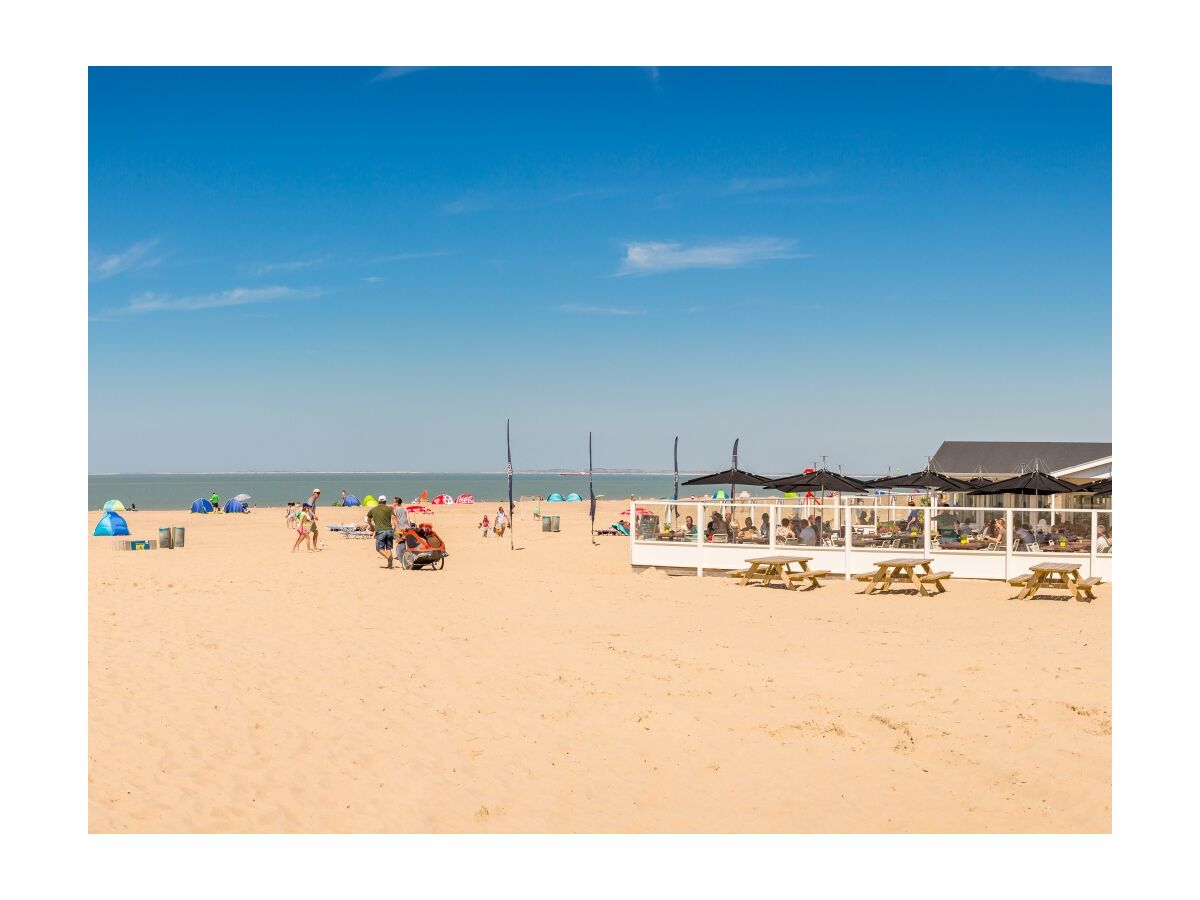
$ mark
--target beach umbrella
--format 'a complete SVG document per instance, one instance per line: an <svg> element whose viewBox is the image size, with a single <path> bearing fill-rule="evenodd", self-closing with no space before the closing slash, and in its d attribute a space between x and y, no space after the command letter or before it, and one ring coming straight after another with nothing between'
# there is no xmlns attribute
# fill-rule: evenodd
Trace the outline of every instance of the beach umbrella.
<svg viewBox="0 0 1200 900"><path fill-rule="evenodd" d="M923 489L933 491L956 492L968 492L972 490L973 486L967 482L941 474L927 468L919 472L881 478L866 482L867 489L886 488L904 488Z"/></svg>
<svg viewBox="0 0 1200 900"><path fill-rule="evenodd" d="M1086 486L1084 490L1089 493L1096 494L1112 494L1112 477L1109 478L1098 481Z"/></svg>
<svg viewBox="0 0 1200 900"><path fill-rule="evenodd" d="M433 515L433 511L431 508L418 504L410 504L405 507L406 511L410 513L425 514Z"/></svg>
<svg viewBox="0 0 1200 900"><path fill-rule="evenodd" d="M866 483L854 478L836 473L822 467L813 471L769 480L762 483L763 487L784 492L796 492L802 489L806 491L834 491L842 493L866 493L869 489Z"/></svg>
<svg viewBox="0 0 1200 900"><path fill-rule="evenodd" d="M1010 494L1036 496L1079 492L1079 486L1054 477L1035 468L1034 470L1011 478L989 484L988 486L975 489L971 494L980 495Z"/></svg>
<svg viewBox="0 0 1200 900"><path fill-rule="evenodd" d="M125 512L125 507L118 499L113 499L104 503L102 510L104 512Z"/></svg>
<svg viewBox="0 0 1200 900"><path fill-rule="evenodd" d="M251 495L243 493L235 495L232 499L233 499L243 503L248 500L252 499Z"/></svg>
<svg viewBox="0 0 1200 900"><path fill-rule="evenodd" d="M733 446L731 467L723 471L693 478L682 483L686 485L701 485L730 484L730 497L734 496L737 484L756 486L764 485L769 479L738 469L738 447L740 439L736 439Z"/></svg>

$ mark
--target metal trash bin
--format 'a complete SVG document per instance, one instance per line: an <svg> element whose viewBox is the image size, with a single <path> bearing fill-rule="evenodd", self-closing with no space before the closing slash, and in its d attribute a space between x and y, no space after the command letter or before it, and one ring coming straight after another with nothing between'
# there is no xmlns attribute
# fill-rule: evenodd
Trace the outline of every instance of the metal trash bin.
<svg viewBox="0 0 1200 900"><path fill-rule="evenodd" d="M180 548L184 547L185 541L185 528L180 526L172 527L172 548Z"/></svg>
<svg viewBox="0 0 1200 900"><path fill-rule="evenodd" d="M543 516L541 520L542 530L544 532L552 532L553 517L549 516Z"/></svg>
<svg viewBox="0 0 1200 900"><path fill-rule="evenodd" d="M560 516L555 515L550 518L552 523L551 530L553 532L560 532Z"/></svg>
<svg viewBox="0 0 1200 900"><path fill-rule="evenodd" d="M173 547L173 536L171 527L162 527L158 529L158 545L160 549L168 549Z"/></svg>

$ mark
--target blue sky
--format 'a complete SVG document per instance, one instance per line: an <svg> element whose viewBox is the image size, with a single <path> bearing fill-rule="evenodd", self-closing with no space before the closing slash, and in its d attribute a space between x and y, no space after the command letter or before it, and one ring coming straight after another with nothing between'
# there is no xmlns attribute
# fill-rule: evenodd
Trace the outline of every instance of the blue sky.
<svg viewBox="0 0 1200 900"><path fill-rule="evenodd" d="M745 468L789 472L822 457L855 472L919 466L943 439L1108 440L1111 436L1111 89L1107 69L741 70L724 69L486 70L438 69L91 70L89 77L89 467L92 472L245 469L501 470L505 416L512 416L517 468L582 465L588 429L594 430L597 466L667 468L676 433L685 469L723 468L736 436Z"/></svg>

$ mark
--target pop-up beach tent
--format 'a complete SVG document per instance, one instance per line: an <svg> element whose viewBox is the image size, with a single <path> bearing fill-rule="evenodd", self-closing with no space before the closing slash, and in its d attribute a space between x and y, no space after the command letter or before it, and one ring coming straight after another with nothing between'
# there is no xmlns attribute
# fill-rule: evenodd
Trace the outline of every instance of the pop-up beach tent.
<svg viewBox="0 0 1200 900"><path fill-rule="evenodd" d="M567 495L565 499L566 502L580 502L582 499L578 493L572 492Z"/></svg>
<svg viewBox="0 0 1200 900"><path fill-rule="evenodd" d="M115 512L119 513L125 511L125 508L121 502L115 498L106 502L102 507L102 511L107 512Z"/></svg>
<svg viewBox="0 0 1200 900"><path fill-rule="evenodd" d="M354 495L347 495L342 504L345 507L357 506L361 505L361 501Z"/></svg>
<svg viewBox="0 0 1200 900"><path fill-rule="evenodd" d="M431 502L436 505L453 505L455 502L454 498L450 495L446 494L440 494L435 496Z"/></svg>
<svg viewBox="0 0 1200 900"><path fill-rule="evenodd" d="M225 513L240 513L244 512L245 508L244 504L240 501L235 499L230 499L225 504L223 509Z"/></svg>
<svg viewBox="0 0 1200 900"><path fill-rule="evenodd" d="M368 495L363 498L361 505L365 507L372 507L379 504L379 502L372 495Z"/></svg>
<svg viewBox="0 0 1200 900"><path fill-rule="evenodd" d="M211 502L205 498L199 498L194 501L191 507L191 512L205 514L213 512L214 508Z"/></svg>
<svg viewBox="0 0 1200 900"><path fill-rule="evenodd" d="M130 533L126 521L119 515L115 512L107 512L99 521L93 533L94 536L128 536Z"/></svg>
<svg viewBox="0 0 1200 900"><path fill-rule="evenodd" d="M547 502L563 502L563 497L560 493L554 492L546 498Z"/></svg>
<svg viewBox="0 0 1200 900"><path fill-rule="evenodd" d="M462 493L455 500L455 504L475 504L475 499L473 495L469 493Z"/></svg>

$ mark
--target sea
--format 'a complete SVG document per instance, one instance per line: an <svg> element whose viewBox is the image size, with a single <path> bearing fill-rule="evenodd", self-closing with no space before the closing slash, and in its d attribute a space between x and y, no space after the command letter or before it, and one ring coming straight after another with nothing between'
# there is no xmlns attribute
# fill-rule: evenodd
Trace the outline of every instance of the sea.
<svg viewBox="0 0 1200 900"><path fill-rule="evenodd" d="M97 509L113 498L146 510L189 509L194 500L217 493L222 501L242 493L250 495L252 506L283 506L290 501L306 501L314 488L320 487L324 504L337 504L342 490L361 498L382 493L410 500L425 491L430 498L443 493L456 497L464 493L472 494L478 502L503 500L507 495L507 475L500 473L314 473L89 474L89 508ZM604 474L594 474L594 489L600 499L656 499L672 496L673 474ZM514 498L576 493L586 500L589 491L587 474L517 473L513 477ZM716 487L680 487L681 497L712 493ZM747 488L753 495L761 492L756 488Z"/></svg>

